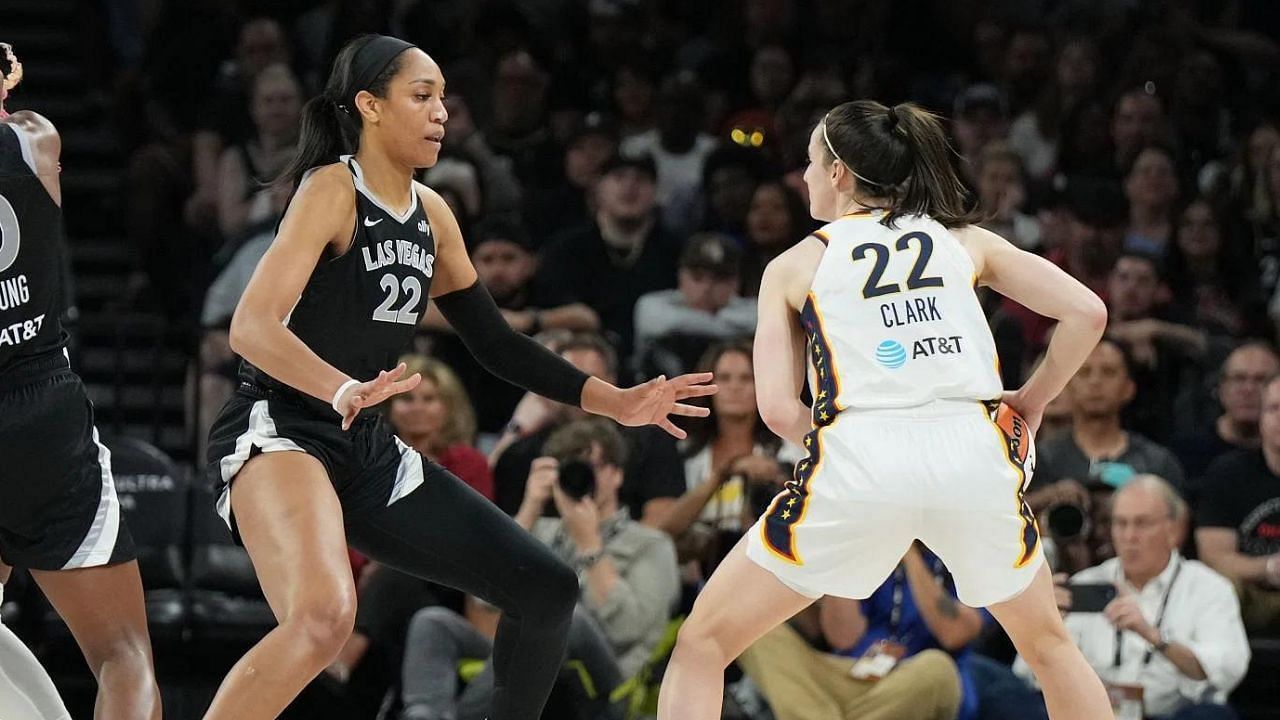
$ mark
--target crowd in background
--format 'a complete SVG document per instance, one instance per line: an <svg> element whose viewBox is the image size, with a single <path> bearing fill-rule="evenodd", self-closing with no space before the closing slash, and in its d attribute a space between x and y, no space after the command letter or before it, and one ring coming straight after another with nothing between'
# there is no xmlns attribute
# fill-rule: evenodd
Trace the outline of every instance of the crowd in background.
<svg viewBox="0 0 1280 720"><path fill-rule="evenodd" d="M495 502L570 563L597 546L614 562L579 567L583 590L568 659L591 684L565 682L581 717L621 717L670 646L668 635L717 564L776 493L804 452L771 435L756 412L751 339L763 267L813 229L801 178L810 130L830 107L853 98L918 103L947 117L958 164L992 231L1060 266L1103 297L1111 313L1107 336L1047 414L1029 497L1055 572L1120 588L1104 610L1074 613L1064 585L1069 629L1114 688L1140 687L1147 717L1232 718L1224 702L1249 666L1249 637L1280 636L1280 383L1275 340L1280 291L1280 9L1265 0L747 0L732 3L665 0L351 0L258 2L107 2L121 139L129 149L128 237L136 259L127 302L163 310L198 337L190 413L203 430L235 387L236 359L226 339L230 316L290 197L271 181L296 147L301 105L319 90L338 47L361 32L391 33L422 46L443 68L449 119L440 162L420 176L454 208L478 274L513 327L540 339L583 370L623 384L696 369L714 371L721 390L681 444L657 430L612 427L493 379L471 358L438 311L425 313L410 365L425 381L385 410L403 440ZM728 712L759 718L1022 718L1039 701L985 613L958 605L944 566L919 546L869 600L825 599L752 647L735 668ZM483 602L353 559L362 594L358 629L328 675L328 692L373 709L390 690L404 719L473 718L492 688L484 664L497 618ZM1005 387L1016 388L1038 361L1053 326L1021 306L979 289L996 337ZM575 462L590 468L597 507L588 515L566 500L556 472ZM881 640L901 645L905 657L877 683L863 661Z"/></svg>

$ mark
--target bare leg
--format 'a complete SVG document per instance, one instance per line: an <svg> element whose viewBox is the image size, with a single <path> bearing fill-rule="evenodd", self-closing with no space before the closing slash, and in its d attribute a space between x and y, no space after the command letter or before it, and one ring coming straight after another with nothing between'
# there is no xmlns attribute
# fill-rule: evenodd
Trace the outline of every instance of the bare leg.
<svg viewBox="0 0 1280 720"><path fill-rule="evenodd" d="M1049 716L1055 720L1101 720L1114 717L1106 692L1100 680L1067 633L1054 600L1053 587L1049 569L1045 563L1027 589L1017 597L988 608L1009 635L1018 651L1031 667L1043 690Z"/></svg>
<svg viewBox="0 0 1280 720"><path fill-rule="evenodd" d="M811 604L813 600L785 586L771 573L747 559L745 538L730 553L716 571L698 598L690 616L682 628L662 685L659 703L659 720L714 720L720 718L722 710L724 669L741 653L764 634ZM744 592L749 593L750 602L743 602Z"/></svg>
<svg viewBox="0 0 1280 720"><path fill-rule="evenodd" d="M353 629L356 601L354 583L348 560L341 507L323 467L316 459L298 452L263 453L247 463L233 483L231 501L243 542L251 557L265 596L280 624L251 649L229 672L206 715L206 720L257 720L277 717L314 677L334 660Z"/></svg>
<svg viewBox="0 0 1280 720"><path fill-rule="evenodd" d="M30 571L33 577L73 634L98 682L99 689L94 717L103 720L159 720L161 716L160 696L155 679L141 583L136 560L116 565L61 571Z"/></svg>

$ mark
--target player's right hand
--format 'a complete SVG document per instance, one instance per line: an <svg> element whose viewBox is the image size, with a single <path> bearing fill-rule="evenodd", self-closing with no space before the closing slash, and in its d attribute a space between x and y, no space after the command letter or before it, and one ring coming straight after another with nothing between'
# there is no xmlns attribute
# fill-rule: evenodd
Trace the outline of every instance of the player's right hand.
<svg viewBox="0 0 1280 720"><path fill-rule="evenodd" d="M1016 391L1004 391L1002 398L1002 402L1010 407L1018 413L1029 428L1034 438L1042 422L1045 406L1036 407L1031 405L1022 394L1020 390Z"/></svg>
<svg viewBox="0 0 1280 720"><path fill-rule="evenodd" d="M353 385L345 391L335 404L342 416L342 430L348 430L362 409L375 406L395 395L413 390L421 382L421 374L415 373L408 378L400 379L407 370L406 363L401 363L391 371L383 371L373 380Z"/></svg>

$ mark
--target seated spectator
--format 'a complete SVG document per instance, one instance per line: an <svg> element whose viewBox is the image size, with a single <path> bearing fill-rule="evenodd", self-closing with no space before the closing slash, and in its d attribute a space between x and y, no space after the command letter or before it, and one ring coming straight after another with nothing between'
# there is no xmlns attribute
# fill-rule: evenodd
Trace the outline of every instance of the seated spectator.
<svg viewBox="0 0 1280 720"><path fill-rule="evenodd" d="M470 238L471 258L479 280L490 293L509 324L518 331L533 335L548 329L596 330L600 324L597 314L583 303L555 304L533 282L538 263L529 236L520 225L498 215L478 224ZM424 314L419 328L432 334L432 354L455 370L475 403L478 427L481 432L498 433L524 394L523 390L496 378L482 367L465 347L433 302Z"/></svg>
<svg viewBox="0 0 1280 720"><path fill-rule="evenodd" d="M1053 81L1041 90L1038 102L1019 116L1010 126L1009 142L1021 158L1029 176L1034 179L1049 178L1057 166L1064 113L1097 91L1099 63L1097 48L1089 38L1077 37L1065 41L1059 49Z"/></svg>
<svg viewBox="0 0 1280 720"><path fill-rule="evenodd" d="M461 608L461 595L452 589L428 582L376 563L371 563L362 570L355 629L327 673L344 684L354 677L350 695L379 699L386 688L385 671L399 666L405 634L410 618L421 608L445 604ZM493 499L493 479L486 458L474 448L475 415L465 390L450 368L439 360L419 355L407 355L399 359L407 365L406 374L420 373L423 379L414 390L393 397L386 407L386 416L400 441L451 472L487 498ZM376 658L371 671L354 675L371 654Z"/></svg>
<svg viewBox="0 0 1280 720"><path fill-rule="evenodd" d="M1154 144L1140 150L1124 170L1124 190L1129 203L1129 220L1125 240L1125 251L1147 254L1156 257L1164 257L1173 234L1173 215L1179 194L1175 157L1169 149Z"/></svg>
<svg viewBox="0 0 1280 720"><path fill-rule="evenodd" d="M483 128L485 141L495 154L510 158L512 170L522 187L531 188L553 183L560 174L560 152L547 124L548 93L551 79L541 60L526 49L515 47L505 51L497 61L491 86L490 107L492 111L491 122Z"/></svg>
<svg viewBox="0 0 1280 720"><path fill-rule="evenodd" d="M1237 338L1270 335L1265 312L1265 302L1257 281L1257 270L1238 243L1233 241L1221 220L1218 212L1205 198L1195 198L1181 210L1174 231L1174 243L1168 248L1167 273L1168 286L1175 301L1185 305L1189 322L1211 334Z"/></svg>
<svg viewBox="0 0 1280 720"><path fill-rule="evenodd" d="M684 72L665 79L660 86L656 102L656 128L623 140L620 146L621 153L628 158L651 157L656 169L656 195L663 224L679 235L685 235L696 229L698 212L701 205L701 186L704 162L716 147L716 140L702 131L706 112L703 88L692 73Z"/></svg>
<svg viewBox="0 0 1280 720"><path fill-rule="evenodd" d="M586 413L579 408L558 404L536 395L528 394L519 402L505 431L489 458L494 469L496 502L503 511L513 515L520 508L532 462L542 454L542 447L553 432L573 420L586 417ZM618 427L628 446L624 484L620 491L620 503L646 525L655 526L686 488L683 468L674 438L656 427ZM616 378L617 356L612 347L597 335L578 334L561 343L558 351L564 358L584 372L611 381Z"/></svg>
<svg viewBox="0 0 1280 720"><path fill-rule="evenodd" d="M765 158L760 150L751 147L748 140L743 144L725 143L716 148L707 158L704 165L701 186L703 190L704 202L697 227L703 231L721 232L731 236L739 245L745 237L746 221L755 189L768 173Z"/></svg>
<svg viewBox="0 0 1280 720"><path fill-rule="evenodd" d="M633 366L642 376L677 375L685 372L713 341L753 335L756 323L756 302L738 295L741 251L729 236L716 233L703 233L691 237L681 255L676 289L655 291L644 295L636 303L635 318L636 346Z"/></svg>
<svg viewBox="0 0 1280 720"><path fill-rule="evenodd" d="M697 363L698 372L714 372L719 391L709 399L710 416L686 423L689 436L681 445L687 489L658 527L676 539L683 560L697 563L686 580L704 580L741 534L759 517L758 499L748 487L756 480L790 476L791 467L806 455L803 450L776 437L763 422L757 408L751 341L745 340L715 344Z"/></svg>
<svg viewBox="0 0 1280 720"><path fill-rule="evenodd" d="M1006 138L1008 130L1008 104L996 86L984 83L969 86L955 98L952 122L956 148L964 162L965 176L972 182L976 177L973 166L989 143Z"/></svg>
<svg viewBox="0 0 1280 720"><path fill-rule="evenodd" d="M742 266L742 279L741 294L745 297L757 297L764 269L773 259L802 239L814 226L804 201L798 193L781 180L768 180L759 184L754 192L748 212L746 230L746 245Z"/></svg>
<svg viewBox="0 0 1280 720"><path fill-rule="evenodd" d="M1107 496L1139 474L1161 474L1179 487L1185 486L1183 473L1173 452L1138 433L1125 430L1121 415L1135 396L1135 386L1127 353L1113 340L1105 338L1093 350L1064 390L1073 417L1070 430L1037 445L1037 465L1026 501L1037 515L1048 512L1041 526L1046 528L1058 551L1057 568L1080 570L1111 554L1103 507ZM1074 506L1079 512L1054 513L1062 505ZM1074 515L1076 522L1063 521Z"/></svg>
<svg viewBox="0 0 1280 720"><path fill-rule="evenodd" d="M750 104L734 113L727 119L722 129L722 135L732 137L735 130L747 136L757 131L762 134L761 142L752 145L770 147L779 143L775 118L779 109L794 85L796 74L793 60L786 48L775 44L766 44L755 49L749 71L749 82L751 93Z"/></svg>
<svg viewBox="0 0 1280 720"><path fill-rule="evenodd" d="M604 329L619 336L618 348L623 357L629 358L632 352L635 303L644 293L674 287L676 283L676 266L682 242L665 228L657 217L654 191L656 172L652 159L630 159L615 155L605 165L595 189L596 209L591 223L561 234L544 249L536 278L539 292L555 305L584 303L597 313Z"/></svg>
<svg viewBox="0 0 1280 720"><path fill-rule="evenodd" d="M1158 306L1162 278L1157 260L1149 255L1126 253L1116 261L1108 284L1109 336L1124 345L1133 361L1132 371L1139 390L1129 415L1133 426L1159 441L1166 441L1183 428L1175 423L1174 405L1178 395L1200 376L1200 363L1212 349L1208 333L1185 323L1175 311Z"/></svg>
<svg viewBox="0 0 1280 720"><path fill-rule="evenodd" d="M976 716L977 697L965 671L969 644L978 637L985 623L986 613L958 603L952 581L942 563L923 547L911 547L894 573L865 601L828 596L756 641L738 659L738 664L764 694L777 720L854 720L871 717L888 720L970 720ZM816 650L814 644L831 648L831 653Z"/></svg>
<svg viewBox="0 0 1280 720"><path fill-rule="evenodd" d="M1061 245L1048 251L1046 258L1086 285L1105 300L1111 272L1122 249L1126 210L1123 196L1108 183L1080 181L1070 183L1065 190L1063 200L1066 222L1064 241ZM1001 308L1020 323L1028 351L1033 356L1043 351L1053 322L1004 297Z"/></svg>
<svg viewBox="0 0 1280 720"><path fill-rule="evenodd" d="M270 184L294 155L300 128L302 89L298 80L286 65L276 64L265 68L252 79L250 103L254 132L251 137L231 145L223 151L219 162L218 189L218 224L226 248L234 250L246 235L273 228L292 189L289 185L282 183Z"/></svg>
<svg viewBox="0 0 1280 720"><path fill-rule="evenodd" d="M1236 596L1229 581L1202 563L1182 558L1177 551L1187 513L1186 505L1170 485L1154 475L1140 475L1113 496L1112 531L1117 557L1073 575L1068 586L1058 588L1059 605L1064 611L1066 628L1089 662L1108 687L1117 718L1157 718L1171 720L1234 720L1238 715L1223 703L1247 671L1250 651ZM997 696L984 692L984 720L1049 718L1039 693L1010 693ZM1072 608L1071 584L1115 585L1116 595L1103 609ZM1030 668L1019 658L1013 670L1030 682Z"/></svg>
<svg viewBox="0 0 1280 720"><path fill-rule="evenodd" d="M1259 281L1264 297L1269 298L1269 313L1273 321L1280 319L1280 143L1273 147L1262 168L1259 187L1256 193L1258 197L1247 216L1250 228L1250 245L1253 249L1253 256L1258 265Z"/></svg>
<svg viewBox="0 0 1280 720"><path fill-rule="evenodd" d="M536 249L542 247L557 231L562 229L566 218L583 218L591 216L589 198L592 188L596 186L606 162L617 153L618 141L617 129L610 121L597 113L591 113L573 132L567 141L563 159L564 177L559 183L527 189L525 201L524 216Z"/></svg>
<svg viewBox="0 0 1280 720"><path fill-rule="evenodd" d="M1116 102L1111 115L1110 138L1114 151L1112 172L1116 172L1130 165L1145 146L1164 140L1167 134L1167 118L1163 99L1154 92L1154 85L1148 83L1146 87L1134 88L1122 94Z"/></svg>
<svg viewBox="0 0 1280 720"><path fill-rule="evenodd" d="M597 697L589 711L592 718L604 717L610 693L625 679L639 671L663 635L679 590L674 548L665 534L635 523L619 501L618 492L624 481L626 444L611 424L595 419L572 422L551 436L529 475L525 496L515 519L564 561L578 570L583 594L570 631L568 658L581 662ZM404 720L451 718L461 720L482 719L494 687L491 666L468 684L460 698L456 698L458 661L465 658L487 658L492 649L490 640L458 614L432 607L415 615L409 630L403 676ZM583 498L572 497L559 471L571 462L589 465L593 489ZM549 503L554 505L559 517L543 517Z"/></svg>
<svg viewBox="0 0 1280 720"><path fill-rule="evenodd" d="M1242 344L1230 353L1218 373L1216 397L1223 411L1211 424L1196 428L1194 432L1183 434L1172 445L1191 484L1196 486L1202 473L1216 458L1233 449L1253 449L1259 446L1259 422L1263 387L1280 372L1280 358L1273 346L1264 342L1256 341Z"/></svg>
<svg viewBox="0 0 1280 720"><path fill-rule="evenodd" d="M476 169L478 183L483 189L481 206L477 211L485 215L513 214L519 212L523 198L523 190L519 181L516 177L511 159L495 153L477 127L469 104L463 95L451 91L445 102L449 116L447 133L444 142L444 157L461 161ZM425 175L429 180L432 174L428 171Z"/></svg>
<svg viewBox="0 0 1280 720"><path fill-rule="evenodd" d="M1196 543L1199 555L1206 563L1235 582L1239 591L1244 621L1251 634L1280 634L1280 379L1272 378L1264 388L1259 426L1261 443L1258 449L1231 451L1212 463L1205 472L1197 513Z"/></svg>
<svg viewBox="0 0 1280 720"><path fill-rule="evenodd" d="M1040 244L1040 234L1039 225L1035 218L1022 212L1022 206L1026 198L1026 192L1021 160L1008 144L1002 141L989 143L978 156L975 169L977 190L980 206L991 216L982 226L1000 235L1024 250L1036 250Z"/></svg>

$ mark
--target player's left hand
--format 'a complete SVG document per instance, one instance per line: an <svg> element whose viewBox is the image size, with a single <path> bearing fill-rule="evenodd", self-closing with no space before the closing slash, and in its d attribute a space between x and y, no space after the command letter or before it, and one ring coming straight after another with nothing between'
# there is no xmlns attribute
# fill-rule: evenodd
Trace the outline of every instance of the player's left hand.
<svg viewBox="0 0 1280 720"><path fill-rule="evenodd" d="M1156 636L1155 630L1143 615L1136 596L1125 587L1117 582L1117 597L1109 603L1103 612L1104 616L1119 630L1131 631L1148 640Z"/></svg>
<svg viewBox="0 0 1280 720"><path fill-rule="evenodd" d="M708 372L682 375L669 380L663 375L640 385L621 391L614 419L622 425L635 427L650 424L656 425L678 439L685 439L686 433L672 423L668 416L673 414L690 417L705 417L709 415L709 409L679 402L688 398L710 396L717 392L718 387L710 383L714 375Z"/></svg>

